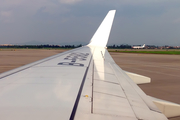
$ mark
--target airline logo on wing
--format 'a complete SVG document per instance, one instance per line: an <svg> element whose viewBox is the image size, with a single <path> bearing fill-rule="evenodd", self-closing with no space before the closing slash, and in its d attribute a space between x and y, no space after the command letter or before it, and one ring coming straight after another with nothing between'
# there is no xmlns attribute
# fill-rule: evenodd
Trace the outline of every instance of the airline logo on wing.
<svg viewBox="0 0 180 120"><path fill-rule="evenodd" d="M81 63L77 63L77 59L79 61L86 61L88 56L89 56L89 53L70 53L69 55L64 58L64 60L67 60L67 62L62 62L57 64L60 65L64 65L79 66L83 66L85 65Z"/></svg>

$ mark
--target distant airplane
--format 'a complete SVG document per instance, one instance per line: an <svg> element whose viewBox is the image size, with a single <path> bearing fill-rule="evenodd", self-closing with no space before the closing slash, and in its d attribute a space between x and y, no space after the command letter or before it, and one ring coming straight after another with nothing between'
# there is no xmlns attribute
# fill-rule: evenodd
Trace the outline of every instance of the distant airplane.
<svg viewBox="0 0 180 120"><path fill-rule="evenodd" d="M143 49L145 46L145 44L141 46L134 46L131 48L138 49Z"/></svg>
<svg viewBox="0 0 180 120"><path fill-rule="evenodd" d="M122 70L114 61L106 48L115 13L115 10L111 10L107 15L94 35L88 45L71 50L52 56L4 73L0 74L0 120L169 120L165 117L171 117L180 116L180 106L176 104L148 96L136 85L150 82L150 78L125 71Z"/></svg>

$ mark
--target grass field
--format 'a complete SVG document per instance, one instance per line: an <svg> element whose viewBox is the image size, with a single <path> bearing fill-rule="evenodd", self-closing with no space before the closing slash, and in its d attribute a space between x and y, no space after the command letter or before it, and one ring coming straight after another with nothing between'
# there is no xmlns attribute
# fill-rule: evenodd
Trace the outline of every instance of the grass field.
<svg viewBox="0 0 180 120"><path fill-rule="evenodd" d="M180 55L180 49L161 49L163 50L159 49L108 49L109 52L113 52L126 53L137 53L152 54L169 54L176 55ZM30 49L45 50L70 50L73 48L29 48ZM9 48L2 48L1 47L0 52L3 51L13 51L22 50L26 50L27 48L15 48L17 49Z"/></svg>
<svg viewBox="0 0 180 120"><path fill-rule="evenodd" d="M110 52L114 52L127 53L137 53L152 54L169 54L176 55L180 55L180 50L179 49L173 50L175 49L169 50L160 50L150 49L152 50L146 49L148 50L145 49L141 50L143 49L139 50L133 50L131 49L127 50L123 50L113 49L115 50L112 49L107 50Z"/></svg>

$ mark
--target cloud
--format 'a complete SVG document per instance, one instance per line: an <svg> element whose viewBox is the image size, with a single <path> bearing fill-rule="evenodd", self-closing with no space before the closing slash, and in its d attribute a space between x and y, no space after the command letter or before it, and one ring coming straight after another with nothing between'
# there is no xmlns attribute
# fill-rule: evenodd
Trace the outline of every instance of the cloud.
<svg viewBox="0 0 180 120"><path fill-rule="evenodd" d="M178 18L174 20L173 23L180 23L180 18Z"/></svg>
<svg viewBox="0 0 180 120"><path fill-rule="evenodd" d="M71 4L73 4L81 1L83 0L59 0L60 3Z"/></svg>
<svg viewBox="0 0 180 120"><path fill-rule="evenodd" d="M11 17L12 13L11 11L2 11L0 12L1 16L2 17Z"/></svg>
<svg viewBox="0 0 180 120"><path fill-rule="evenodd" d="M135 44L133 43L141 44L153 41L158 41L162 40L167 41L173 37L180 38L180 37L177 33L180 29L180 20L179 16L180 8L180 1L178 0L169 1L169 0L126 0L115 0L111 1L103 0L0 0L0 43L18 43L32 41L46 42L47 41L58 43L66 41L70 43L77 41L89 41L100 23L105 16L108 11L112 9L116 9L117 11L110 39L110 43L115 43L115 42L119 44L124 43ZM12 24L2 24L6 22Z"/></svg>
<svg viewBox="0 0 180 120"><path fill-rule="evenodd" d="M12 15L12 11L1 11L0 14L0 21L2 21L6 23L9 23L13 21Z"/></svg>
<svg viewBox="0 0 180 120"><path fill-rule="evenodd" d="M5 8L15 6L21 5L23 2L23 0L2 0L1 2L0 0L0 4L1 8Z"/></svg>

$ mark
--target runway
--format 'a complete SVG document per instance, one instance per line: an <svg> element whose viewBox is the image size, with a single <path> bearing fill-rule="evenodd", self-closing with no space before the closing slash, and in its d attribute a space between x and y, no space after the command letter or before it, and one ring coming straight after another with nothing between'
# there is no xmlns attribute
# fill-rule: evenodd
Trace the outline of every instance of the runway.
<svg viewBox="0 0 180 120"><path fill-rule="evenodd" d="M151 83L147 84L139 85L142 90L148 95L161 99L173 102L180 104L180 55L172 55L150 54L142 54L126 53L122 53L110 52L110 53L114 60L123 70L135 73L146 76L151 78ZM33 62L62 52L67 50L53 50L43 49L45 50L39 49L19 49L15 50L7 49L8 50L4 49L5 50L0 50L0 73L28 64ZM175 118L177 119L170 119L173 120L180 120L180 118Z"/></svg>

